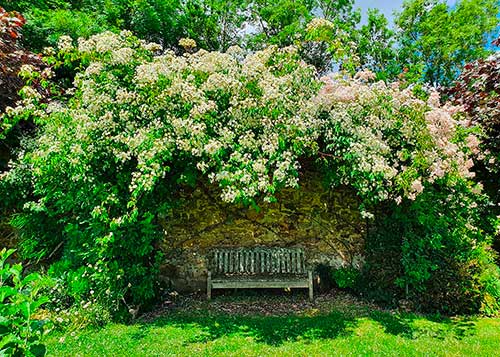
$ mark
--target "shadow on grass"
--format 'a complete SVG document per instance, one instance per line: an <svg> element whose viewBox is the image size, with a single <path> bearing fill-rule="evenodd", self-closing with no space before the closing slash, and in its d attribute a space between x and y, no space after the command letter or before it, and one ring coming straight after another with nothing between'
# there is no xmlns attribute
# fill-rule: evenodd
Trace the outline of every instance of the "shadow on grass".
<svg viewBox="0 0 500 357"><path fill-rule="evenodd" d="M429 315L425 316L408 313L400 313L369 309L368 307L361 307L338 311L334 308L332 312L320 314L316 309L308 310L315 315L307 315L307 309L298 314L291 311L285 315L276 311L276 315L253 314L245 310L245 314L231 313L210 310L210 305L197 307L192 310L188 309L172 311L148 324L141 324L141 330L135 337L139 340L146 333L143 329L148 330L152 327L164 327L169 326L181 329L196 331L194 335L190 334L186 337L185 344L196 343L203 343L231 336L252 337L254 341L272 346L277 346L287 342L301 341L308 342L321 339L333 339L352 335L360 323L374 323L380 326L386 334L397 336L407 339L415 339L426 336L439 339L452 338L459 340L467 336L475 335L476 330L475 321L471 319L453 319L439 315ZM219 299L222 304L237 301L234 297L227 299L223 297Z"/></svg>
<svg viewBox="0 0 500 357"><path fill-rule="evenodd" d="M234 336L253 337L255 341L274 346L280 345L286 342L291 342L300 340L309 341L319 339L330 339L351 334L357 322L353 317L349 318L338 312L334 312L327 315L321 315L309 317L305 316L254 316L210 315L175 315L155 321L155 326L172 326L181 328L193 325L202 329L200 333L187 341L187 343L201 343L215 340L227 336Z"/></svg>
<svg viewBox="0 0 500 357"><path fill-rule="evenodd" d="M397 314L377 311L373 311L368 315L372 320L376 321L384 328L384 332L390 334L410 339L414 339L419 337L426 336L439 339L443 339L449 337L460 340L467 336L475 335L476 329L476 324L474 320L468 319L452 320L451 318L443 316L433 316L431 315L424 317L413 314Z"/></svg>
<svg viewBox="0 0 500 357"><path fill-rule="evenodd" d="M417 329L413 325L413 318L411 315L404 317L399 314L394 315L386 312L375 311L369 314L370 318L377 322L384 328L384 332L390 334L407 338L415 338Z"/></svg>
<svg viewBox="0 0 500 357"><path fill-rule="evenodd" d="M459 321L443 318L439 323L435 323L431 320L413 315L404 315L375 311L366 316L351 316L338 312L333 312L325 315L309 316L245 316L218 314L201 314L177 313L156 320L153 325L160 327L169 326L180 328L198 328L200 332L186 340L185 344L196 343L203 343L230 336L252 337L256 342L274 346L278 346L286 342L302 341L307 342L320 339L333 339L352 335L354 330L362 319L367 318L378 323L383 328L385 333L409 339L414 339L424 336L441 339L447 337L459 339L475 334L475 323L469 320ZM422 324L415 324L416 320Z"/></svg>

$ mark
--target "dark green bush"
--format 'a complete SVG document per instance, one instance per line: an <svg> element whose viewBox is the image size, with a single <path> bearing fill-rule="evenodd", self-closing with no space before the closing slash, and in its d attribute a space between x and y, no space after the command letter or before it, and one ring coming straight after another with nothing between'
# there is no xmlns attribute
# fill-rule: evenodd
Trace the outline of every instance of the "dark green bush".
<svg viewBox="0 0 500 357"><path fill-rule="evenodd" d="M407 201L399 205L384 208L369 233L366 246L367 252L362 291L368 297L388 303L395 303L401 299L409 300L417 309L424 311L437 311L451 314L460 313L493 313L499 309L500 286L498 282L498 267L493 263L494 257L489 245L495 222L488 221L487 202L476 203L462 187L458 186L453 189L444 189L428 188L414 201Z"/></svg>
<svg viewBox="0 0 500 357"><path fill-rule="evenodd" d="M351 289L356 287L360 278L360 270L353 267L342 267L332 271L332 277L335 282L339 288L345 289L346 288Z"/></svg>

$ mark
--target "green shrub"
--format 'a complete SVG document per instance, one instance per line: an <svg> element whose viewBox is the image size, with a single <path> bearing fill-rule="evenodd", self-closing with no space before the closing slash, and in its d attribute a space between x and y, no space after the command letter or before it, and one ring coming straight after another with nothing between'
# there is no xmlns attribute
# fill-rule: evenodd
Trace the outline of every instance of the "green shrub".
<svg viewBox="0 0 500 357"><path fill-rule="evenodd" d="M59 38L64 35L68 35L74 38L85 37L107 30L116 30L116 28L106 22L105 18L96 13L79 11L66 9L44 10L35 9L26 13L27 23L24 29L25 45L35 50L41 51L45 46L56 46Z"/></svg>
<svg viewBox="0 0 500 357"><path fill-rule="evenodd" d="M342 267L332 271L332 277L338 287L343 289L347 288L351 289L355 288L358 284L360 276L360 270L353 267Z"/></svg>
<svg viewBox="0 0 500 357"><path fill-rule="evenodd" d="M390 208L386 207L377 223L369 232L367 244L367 260L364 271L366 284L362 290L365 295L390 303L395 303L401 299L409 300L418 310L452 314L461 313L479 313L492 314L498 311L500 291L498 267L493 263L494 257L489 244L497 222L487 220L487 202L480 202L476 207L477 196L472 195L464 186L458 185L451 189L439 189L429 188L413 201L407 201Z"/></svg>
<svg viewBox="0 0 500 357"><path fill-rule="evenodd" d="M45 321L41 321L33 318L33 316L41 305L47 302L48 298L39 294L41 289L47 286L49 281L37 273L33 273L23 277L23 268L21 264L10 265L7 260L15 251L3 249L0 252L0 355L27 356L41 356L45 355L45 346L39 341L47 326Z"/></svg>

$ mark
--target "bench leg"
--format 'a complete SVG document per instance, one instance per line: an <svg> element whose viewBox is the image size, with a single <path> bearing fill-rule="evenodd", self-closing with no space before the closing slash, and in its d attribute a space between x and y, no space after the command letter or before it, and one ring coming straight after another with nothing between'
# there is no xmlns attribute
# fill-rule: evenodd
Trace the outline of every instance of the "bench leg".
<svg viewBox="0 0 500 357"><path fill-rule="evenodd" d="M312 274L312 270L309 270L308 273L308 283L309 295L309 299L312 303L313 299L313 283Z"/></svg>
<svg viewBox="0 0 500 357"><path fill-rule="evenodd" d="M211 273L212 272L208 271L207 282L207 300L211 300L211 292L212 288L211 277Z"/></svg>

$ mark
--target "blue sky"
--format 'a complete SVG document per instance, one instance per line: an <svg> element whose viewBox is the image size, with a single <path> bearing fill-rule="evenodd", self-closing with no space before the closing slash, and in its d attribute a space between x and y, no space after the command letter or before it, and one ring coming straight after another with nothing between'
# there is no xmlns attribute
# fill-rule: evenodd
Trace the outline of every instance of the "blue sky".
<svg viewBox="0 0 500 357"><path fill-rule="evenodd" d="M392 24L393 15L394 11L399 11L401 8L404 1L402 0L356 0L356 7L362 8L363 15L367 14L366 13L367 9L372 8L378 8L389 20ZM455 4L457 0L447 0L447 3L451 5ZM367 17L363 16L363 20Z"/></svg>

